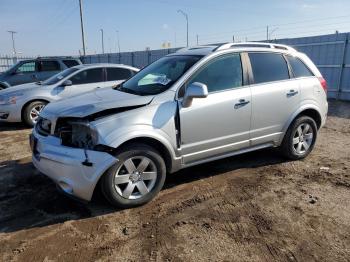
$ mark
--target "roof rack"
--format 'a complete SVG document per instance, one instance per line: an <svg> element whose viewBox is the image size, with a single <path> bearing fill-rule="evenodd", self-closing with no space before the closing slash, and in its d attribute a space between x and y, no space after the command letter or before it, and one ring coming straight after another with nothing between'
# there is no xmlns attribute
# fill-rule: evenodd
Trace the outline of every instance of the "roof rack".
<svg viewBox="0 0 350 262"><path fill-rule="evenodd" d="M267 48L285 50L292 51L296 51L295 49L291 47L286 45L270 43L258 42L243 42L241 43L229 43L223 44L214 49L213 51L225 50L231 48L240 48L244 47L259 48Z"/></svg>
<svg viewBox="0 0 350 262"><path fill-rule="evenodd" d="M199 46L185 47L180 49L175 52L182 52L192 50L207 48L212 48L213 50L217 48L219 46L217 45L197 45Z"/></svg>

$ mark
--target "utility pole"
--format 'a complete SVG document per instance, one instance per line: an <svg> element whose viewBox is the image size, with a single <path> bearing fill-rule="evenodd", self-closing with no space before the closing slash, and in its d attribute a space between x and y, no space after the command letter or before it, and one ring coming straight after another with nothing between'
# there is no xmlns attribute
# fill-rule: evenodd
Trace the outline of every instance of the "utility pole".
<svg viewBox="0 0 350 262"><path fill-rule="evenodd" d="M119 54L121 52L120 49L120 42L119 38L120 40L119 36L119 32L120 31L116 30L117 36L117 40L118 50Z"/></svg>
<svg viewBox="0 0 350 262"><path fill-rule="evenodd" d="M196 37L197 43L197 47L199 44L199 35L197 33Z"/></svg>
<svg viewBox="0 0 350 262"><path fill-rule="evenodd" d="M185 12L180 9L179 8L178 13L180 13L184 16L186 20L187 35L186 39L187 37L187 48L189 45L189 29L188 20L188 16Z"/></svg>
<svg viewBox="0 0 350 262"><path fill-rule="evenodd" d="M269 38L269 26L267 26L266 31L266 39L268 42Z"/></svg>
<svg viewBox="0 0 350 262"><path fill-rule="evenodd" d="M83 50L83 55L85 56L86 54L85 39L84 31L83 16L82 1L84 0L79 0L80 11L80 15L81 29L82 38Z"/></svg>
<svg viewBox="0 0 350 262"><path fill-rule="evenodd" d="M235 36L233 34L232 39L233 44L235 41Z"/></svg>
<svg viewBox="0 0 350 262"><path fill-rule="evenodd" d="M104 55L104 33L103 29L100 29L101 33L101 38L102 42L101 40L102 48L102 52Z"/></svg>
<svg viewBox="0 0 350 262"><path fill-rule="evenodd" d="M18 32L14 31L6 31L11 34L12 41L13 51L14 56L18 55L17 54L15 47L14 33L15 34Z"/></svg>

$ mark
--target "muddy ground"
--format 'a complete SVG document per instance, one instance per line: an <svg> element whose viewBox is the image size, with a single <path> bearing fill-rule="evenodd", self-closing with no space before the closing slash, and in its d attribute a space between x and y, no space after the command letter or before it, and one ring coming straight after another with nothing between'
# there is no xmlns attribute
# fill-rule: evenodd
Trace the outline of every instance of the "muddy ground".
<svg viewBox="0 0 350 262"><path fill-rule="evenodd" d="M155 200L145 206L128 210L116 210L107 205L99 193L95 195L92 204L81 204L59 194L51 181L36 171L31 164L28 137L30 130L20 125L0 125L0 261L7 261L208 261L350 261L350 103L331 102L329 116L326 127L321 130L315 150L309 157L302 161L289 162L280 157L274 150L264 150L230 158L187 169L168 177L165 188Z"/></svg>

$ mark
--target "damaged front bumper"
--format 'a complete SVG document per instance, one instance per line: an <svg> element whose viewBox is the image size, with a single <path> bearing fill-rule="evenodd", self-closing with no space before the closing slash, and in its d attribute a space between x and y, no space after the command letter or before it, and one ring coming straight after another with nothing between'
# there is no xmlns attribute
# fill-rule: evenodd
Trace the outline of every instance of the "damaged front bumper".
<svg viewBox="0 0 350 262"><path fill-rule="evenodd" d="M41 136L34 128L30 140L33 154L32 159L34 166L41 172L53 180L58 185L61 190L70 195L86 201L90 201L96 185L99 179L105 172L110 167L117 162L117 159L111 155L105 152L62 146L59 138L52 136Z"/></svg>

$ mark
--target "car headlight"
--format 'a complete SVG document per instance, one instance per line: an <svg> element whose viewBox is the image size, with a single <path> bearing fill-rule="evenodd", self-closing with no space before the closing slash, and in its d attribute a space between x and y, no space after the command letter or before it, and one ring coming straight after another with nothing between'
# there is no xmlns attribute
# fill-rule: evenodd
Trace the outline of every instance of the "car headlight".
<svg viewBox="0 0 350 262"><path fill-rule="evenodd" d="M73 120L69 119L68 120L64 119L60 119L56 125L55 135L61 139L62 145L72 147L80 148L91 149L97 144L98 138L98 134L95 130L91 128L88 121L81 120L77 119Z"/></svg>
<svg viewBox="0 0 350 262"><path fill-rule="evenodd" d="M17 94L12 94L0 96L0 105L3 105L16 104L17 100L22 96L24 95L21 93L15 93Z"/></svg>

